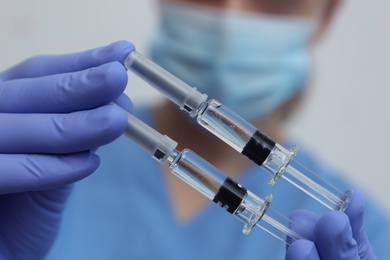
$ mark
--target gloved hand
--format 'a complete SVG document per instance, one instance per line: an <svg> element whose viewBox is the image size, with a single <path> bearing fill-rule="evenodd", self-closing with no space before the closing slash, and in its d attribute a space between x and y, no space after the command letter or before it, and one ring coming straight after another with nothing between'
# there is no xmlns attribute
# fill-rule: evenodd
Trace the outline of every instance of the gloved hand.
<svg viewBox="0 0 390 260"><path fill-rule="evenodd" d="M64 203L71 189L70 184L91 174L99 166L99 157L92 152L95 148L113 141L123 133L127 124L127 118L123 110L115 105L106 105L112 101L117 100L128 110L131 106L130 100L122 95L127 83L127 72L121 64L134 47L131 43L122 41L103 47L74 54L38 56L29 59L5 71L0 74L0 195L0 248L0 259L41 259L48 251L56 235Z"/></svg>
<svg viewBox="0 0 390 260"><path fill-rule="evenodd" d="M341 259L376 259L375 255L368 240L364 226L364 199L361 193L355 191L349 206L344 213L337 211L328 212L323 217L319 218L312 213L307 211L301 210L294 212L290 217L291 221L297 224L289 226L294 230L310 240L298 240L292 243L287 250L286 259L290 260L313 259L330 259L334 260Z"/></svg>

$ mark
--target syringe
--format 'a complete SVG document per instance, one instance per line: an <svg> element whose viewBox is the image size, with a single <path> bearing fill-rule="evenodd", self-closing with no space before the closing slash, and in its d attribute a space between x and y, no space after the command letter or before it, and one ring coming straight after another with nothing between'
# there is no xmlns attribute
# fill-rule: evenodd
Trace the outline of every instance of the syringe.
<svg viewBox="0 0 390 260"><path fill-rule="evenodd" d="M303 237L287 227L288 220L277 212L269 208L272 198L269 194L264 200L258 197L244 187L225 175L219 170L189 149L185 149L181 152L176 150L177 143L167 136L161 134L131 114L127 112L128 122L128 126L124 134L137 144L161 164L168 162L171 172L205 196L225 209L244 223L243 233L248 234L254 226L258 226L282 241L288 243L285 236L292 238L292 242ZM262 219L261 223L258 222Z"/></svg>
<svg viewBox="0 0 390 260"><path fill-rule="evenodd" d="M295 145L290 151L277 143L260 131L255 127L219 102L214 99L207 100L207 95L199 92L196 88L190 86L136 51L132 51L124 62L125 67L137 74L165 96L180 107L180 109L188 112L191 117L197 117L197 122L205 128L225 142L237 151L244 155L257 164L264 167L272 176L269 182L270 185L274 185L279 178L282 177L329 209L344 211L348 206L353 193L353 190L342 192L321 178L305 168L300 166L299 170L291 165L291 163L298 149Z"/></svg>

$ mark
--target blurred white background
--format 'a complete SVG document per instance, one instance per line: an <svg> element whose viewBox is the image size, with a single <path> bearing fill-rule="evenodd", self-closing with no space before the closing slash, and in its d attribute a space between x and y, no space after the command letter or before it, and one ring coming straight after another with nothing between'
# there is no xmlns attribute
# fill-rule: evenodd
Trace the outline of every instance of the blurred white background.
<svg viewBox="0 0 390 260"><path fill-rule="evenodd" d="M293 119L289 125L293 134L301 144L309 145L324 161L345 172L349 179L362 186L381 202L390 214L390 205L388 184L390 180L390 153L387 149L390 145L390 105L388 99L390 95L390 35L388 31L390 3L388 0L355 0L345 2L325 38L316 51L316 64L315 79L307 100L301 110L301 114ZM130 40L135 44L140 52L147 53L148 47L147 43L156 22L156 0L100 1L73 0L63 1L42 0L30 1L24 0L14 1L0 0L0 71L29 56L45 53L64 53L88 49L122 39ZM159 98L159 94L131 74L127 91L136 105L145 102L154 102Z"/></svg>

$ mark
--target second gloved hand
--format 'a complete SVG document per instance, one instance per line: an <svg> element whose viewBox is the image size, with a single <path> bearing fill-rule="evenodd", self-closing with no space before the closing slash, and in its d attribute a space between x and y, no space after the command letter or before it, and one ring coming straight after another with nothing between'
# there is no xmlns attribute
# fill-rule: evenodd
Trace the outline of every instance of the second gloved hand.
<svg viewBox="0 0 390 260"><path fill-rule="evenodd" d="M286 259L291 260L316 259L330 259L334 260L341 259L376 259L375 255L368 240L364 226L364 199L361 193L355 191L354 195L345 213L337 211L328 212L323 217L319 218L310 212L302 210L294 212L290 217L293 223L298 223L299 227L295 226L291 226L292 229L310 239L311 240L298 240L292 243L287 250Z"/></svg>
<svg viewBox="0 0 390 260"><path fill-rule="evenodd" d="M119 99L126 107L131 107L131 102L122 94L127 84L127 73L122 63L134 46L127 42L122 41L103 47L78 53L62 55L50 55L33 57L5 71L0 74L0 195L0 254L0 258L15 259L40 259L49 249L57 231L62 209L71 187L67 185L83 178L92 173L99 166L99 157L92 152L95 148L113 141L123 133L127 124L127 117L120 107L106 104Z"/></svg>

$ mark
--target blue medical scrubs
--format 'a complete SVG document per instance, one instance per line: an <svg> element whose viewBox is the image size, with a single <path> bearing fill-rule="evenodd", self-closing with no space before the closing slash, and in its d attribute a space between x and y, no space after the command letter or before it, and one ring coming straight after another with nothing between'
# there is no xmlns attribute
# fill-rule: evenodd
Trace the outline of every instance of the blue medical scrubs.
<svg viewBox="0 0 390 260"><path fill-rule="evenodd" d="M47 259L203 259L284 259L285 251L285 244L259 228L255 228L248 236L242 234L243 224L223 209L211 202L188 223L180 224L176 219L173 212L161 166L148 155L124 136L112 143L99 149L102 164L95 173L76 184L64 212L62 224L59 235ZM261 168L254 165L237 181L262 198L271 192L274 198L271 207L287 216L296 208L306 208L321 214L327 210L320 204L281 179L272 189L266 184L270 176ZM373 247L380 259L390 259L388 244L390 240L390 225L389 218L367 198L366 205L366 227ZM342 179L341 175L319 164L302 148L295 159L343 190L353 188ZM154 126L150 110L145 109L135 114L149 125Z"/></svg>

